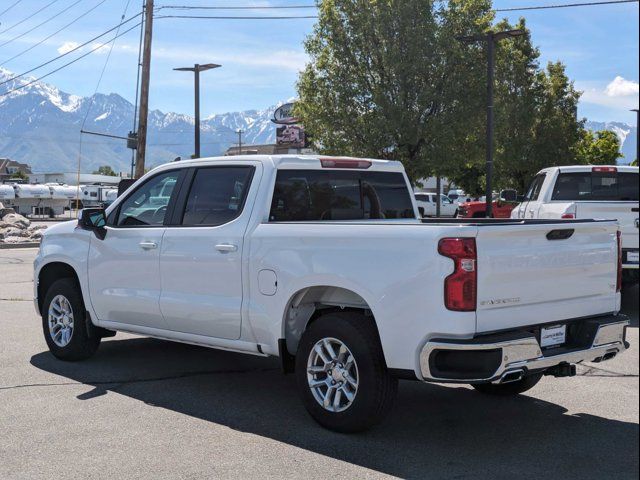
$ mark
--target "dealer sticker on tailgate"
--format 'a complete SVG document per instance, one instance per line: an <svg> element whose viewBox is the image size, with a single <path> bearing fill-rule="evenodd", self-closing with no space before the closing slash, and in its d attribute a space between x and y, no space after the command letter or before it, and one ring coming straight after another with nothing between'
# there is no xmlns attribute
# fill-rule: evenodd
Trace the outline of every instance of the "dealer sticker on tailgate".
<svg viewBox="0 0 640 480"><path fill-rule="evenodd" d="M566 325L554 325L556 326L544 327L541 329L540 342L541 347L547 347L552 346L559 345L564 343L566 339Z"/></svg>
<svg viewBox="0 0 640 480"><path fill-rule="evenodd" d="M639 263L640 259L640 252L638 251L628 251L626 261L629 263Z"/></svg>

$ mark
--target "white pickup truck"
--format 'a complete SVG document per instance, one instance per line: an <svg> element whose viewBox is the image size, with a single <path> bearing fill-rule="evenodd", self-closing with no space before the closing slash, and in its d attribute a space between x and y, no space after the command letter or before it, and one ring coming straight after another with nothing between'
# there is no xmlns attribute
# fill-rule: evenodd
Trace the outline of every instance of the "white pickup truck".
<svg viewBox="0 0 640 480"><path fill-rule="evenodd" d="M625 281L638 281L639 255L639 188L638 167L624 166L568 166L548 168L540 171L534 179L522 203L511 212L511 219L579 219L596 218L617 219L621 230L623 273Z"/></svg>
<svg viewBox="0 0 640 480"><path fill-rule="evenodd" d="M256 355L279 357L284 372L295 372L302 401L314 419L327 428L345 432L362 430L378 422L392 406L399 378L469 384L486 394L519 394L534 386L543 375L572 376L579 361L604 361L626 350L626 318L620 315L619 251L616 221L500 220L420 220L409 182L400 163L380 160L288 155L226 157L175 162L158 167L141 178L105 210L85 209L78 220L47 228L35 264L35 307L41 316L45 339L53 355L64 360L83 360L95 353L102 338L120 331Z"/></svg>

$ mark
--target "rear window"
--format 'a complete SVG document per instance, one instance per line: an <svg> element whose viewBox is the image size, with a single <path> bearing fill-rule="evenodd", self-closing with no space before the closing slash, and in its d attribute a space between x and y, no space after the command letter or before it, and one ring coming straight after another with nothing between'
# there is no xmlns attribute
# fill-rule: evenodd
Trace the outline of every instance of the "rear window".
<svg viewBox="0 0 640 480"><path fill-rule="evenodd" d="M639 201L638 173L604 172L573 172L571 173L560 173L553 189L552 200L576 201L583 200L610 201Z"/></svg>
<svg viewBox="0 0 640 480"><path fill-rule="evenodd" d="M323 170L278 170L270 214L269 221L312 221L415 218L410 193L402 173Z"/></svg>

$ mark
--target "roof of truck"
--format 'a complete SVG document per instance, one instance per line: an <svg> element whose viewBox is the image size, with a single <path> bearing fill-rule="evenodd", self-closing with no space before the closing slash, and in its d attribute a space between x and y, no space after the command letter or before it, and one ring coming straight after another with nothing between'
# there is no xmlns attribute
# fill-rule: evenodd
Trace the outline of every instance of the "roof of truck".
<svg viewBox="0 0 640 480"><path fill-rule="evenodd" d="M621 165L575 165L571 166L567 166L549 167L541 170L537 173L544 173L551 172L556 170L560 170L562 172L586 172L591 171L594 167L603 168L616 168L618 172L638 173L639 168L635 166Z"/></svg>
<svg viewBox="0 0 640 480"><path fill-rule="evenodd" d="M401 162L390 160L384 160L368 158L360 158L343 156L315 155L282 154L284 155L248 155L226 156L211 157L195 159L182 160L165 164L159 167L163 169L172 166L190 167L192 166L213 165L222 163L257 162L271 166L277 169L283 168L290 169L322 169L321 160L350 161L366 161L371 162L371 166L365 169L371 171L405 171ZM349 167L339 167L345 169L349 169ZM327 168L337 168L335 167L324 167Z"/></svg>

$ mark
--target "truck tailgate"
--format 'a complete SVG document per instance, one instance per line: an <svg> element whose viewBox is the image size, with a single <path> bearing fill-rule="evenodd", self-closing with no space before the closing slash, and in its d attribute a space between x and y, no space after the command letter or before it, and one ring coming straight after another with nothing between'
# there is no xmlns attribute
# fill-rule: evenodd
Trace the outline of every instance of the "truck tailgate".
<svg viewBox="0 0 640 480"><path fill-rule="evenodd" d="M586 218L609 219L617 219L619 223L622 234L622 238L623 248L633 248L638 249L639 242L638 227L636 223L638 219L638 202L576 202L576 218L584 219Z"/></svg>
<svg viewBox="0 0 640 480"><path fill-rule="evenodd" d="M613 312L617 309L618 296L616 292L617 264L617 225L615 221L581 222L562 221L537 224L516 225L488 225L479 227L476 241L478 254L477 267L478 282L477 293L477 332L487 332ZM556 234L561 237L571 234L567 239L548 239Z"/></svg>

